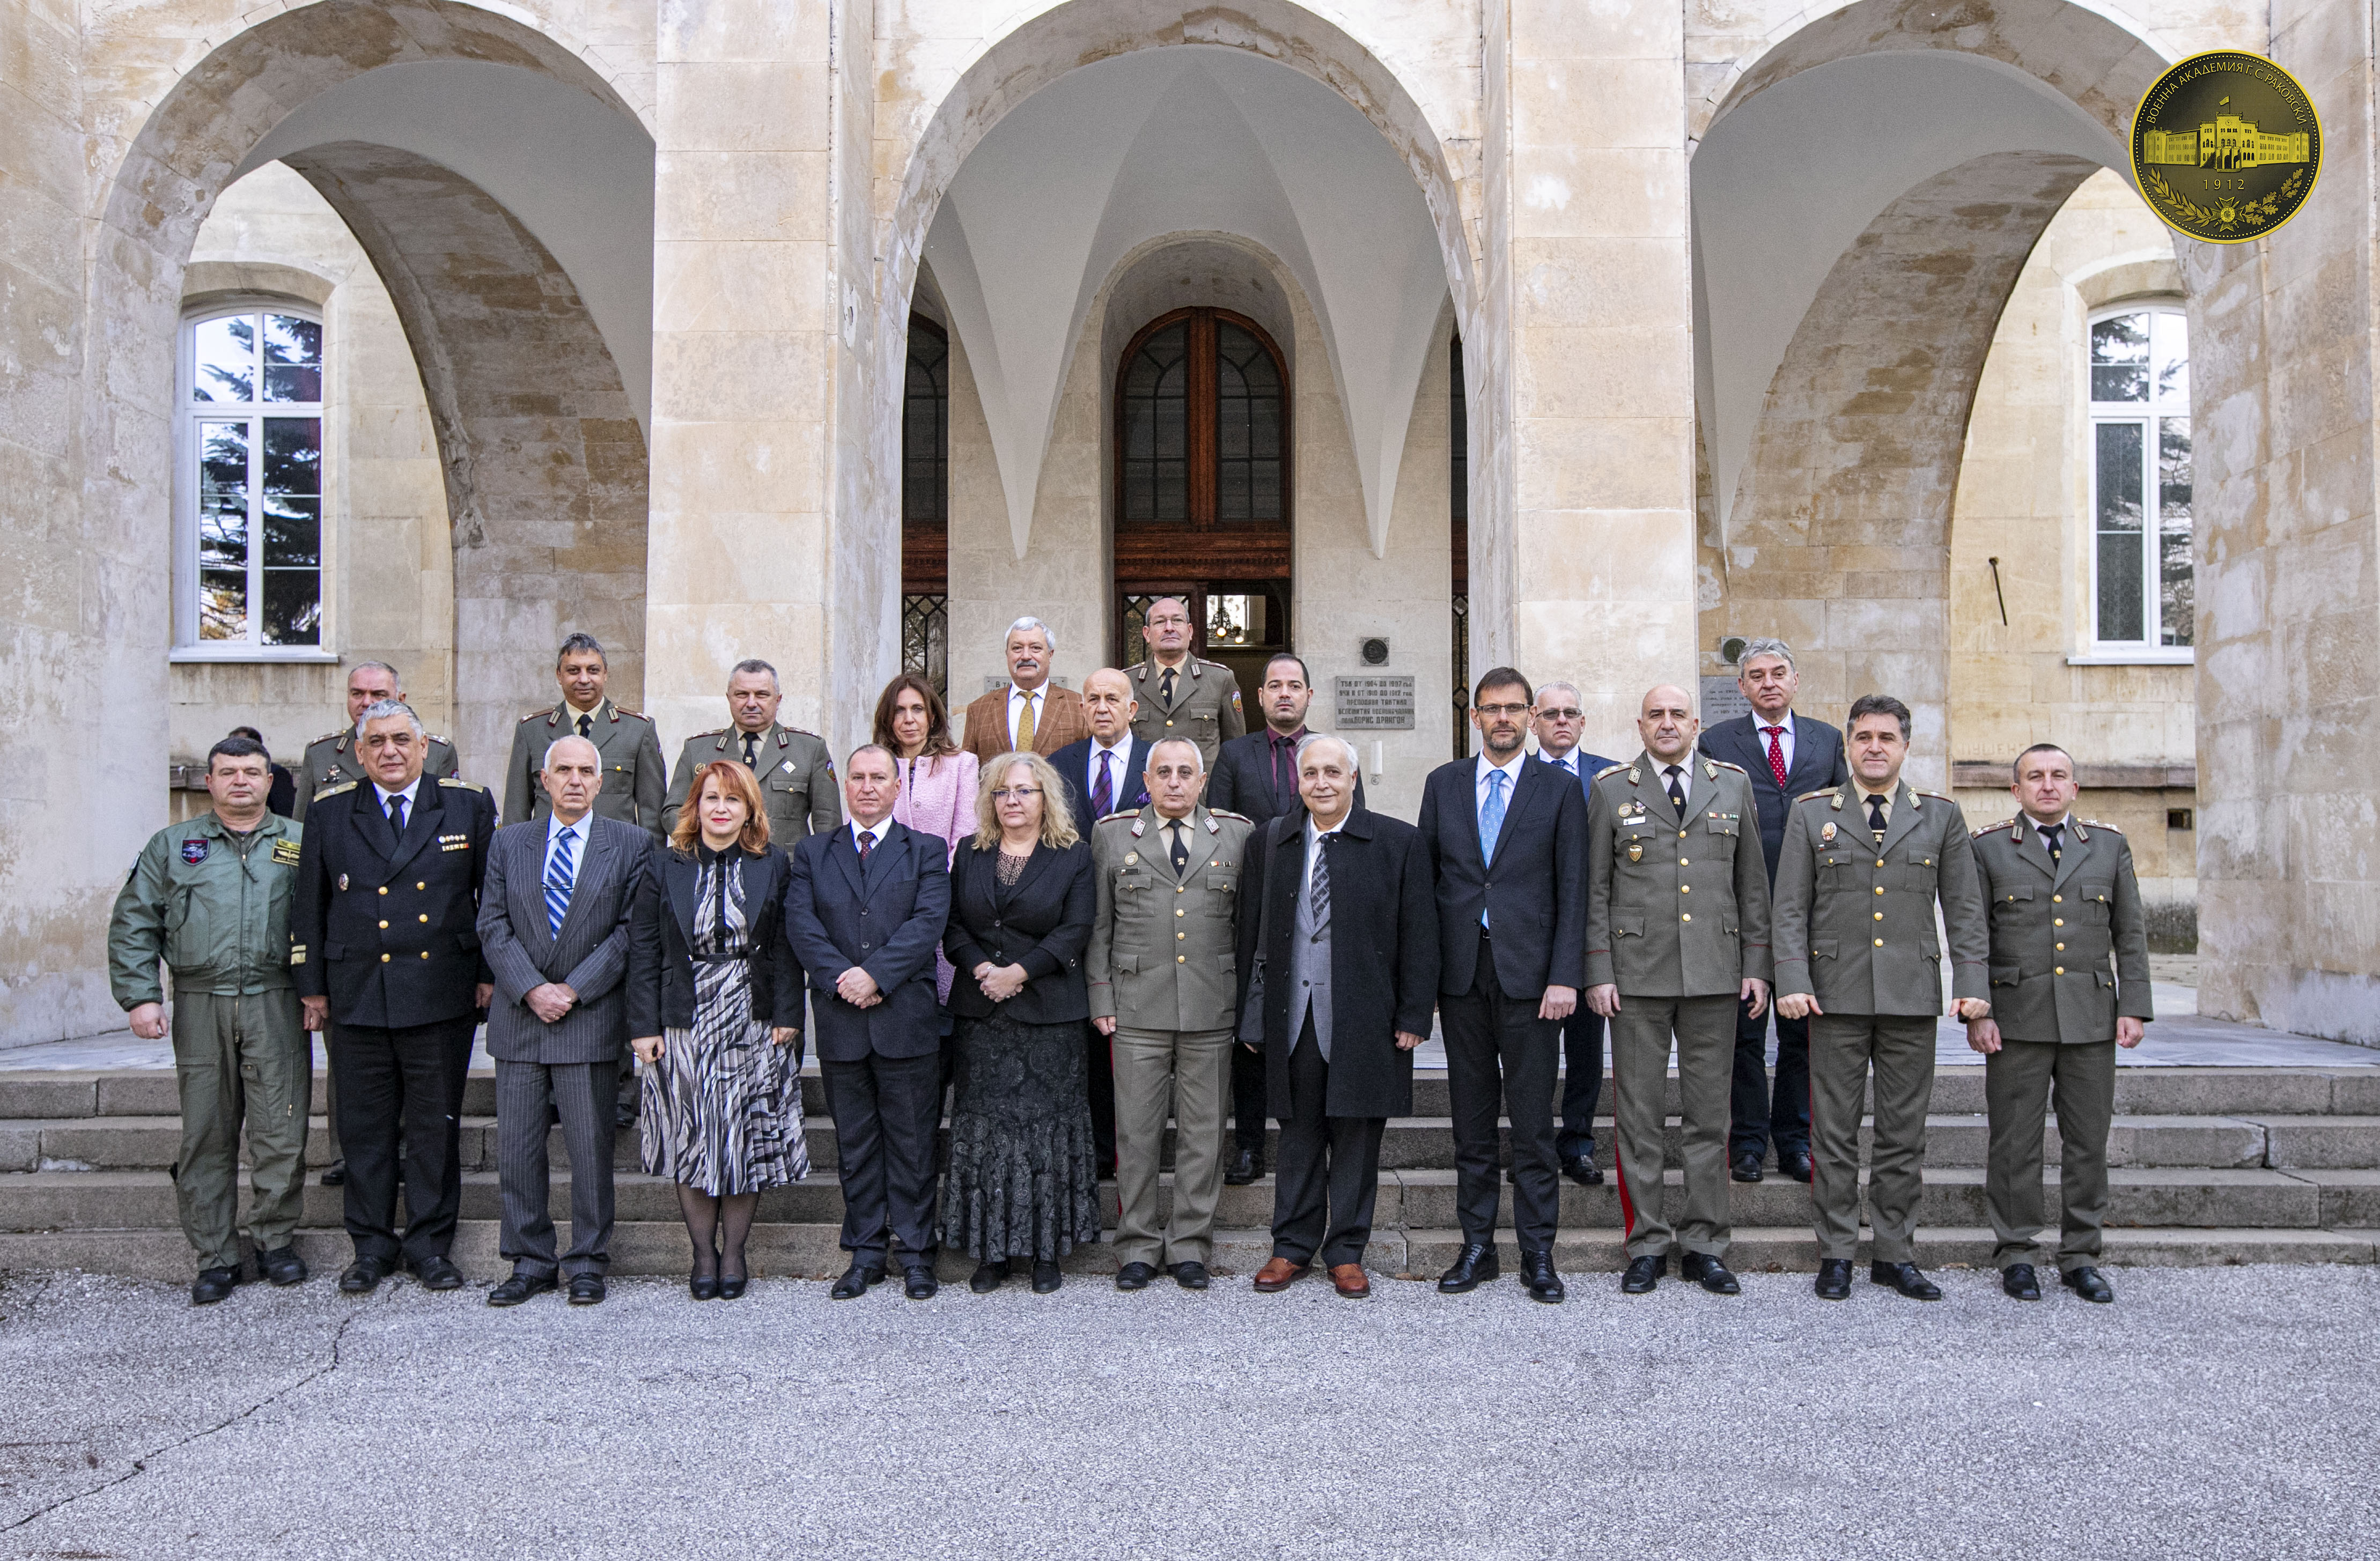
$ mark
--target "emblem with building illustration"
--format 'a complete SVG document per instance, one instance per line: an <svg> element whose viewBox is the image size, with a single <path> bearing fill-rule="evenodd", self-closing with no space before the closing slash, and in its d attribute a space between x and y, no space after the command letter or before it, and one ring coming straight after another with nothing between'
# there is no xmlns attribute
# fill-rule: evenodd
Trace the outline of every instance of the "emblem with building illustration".
<svg viewBox="0 0 2380 1561"><path fill-rule="evenodd" d="M2178 232L2209 242L2234 243L2263 236L2289 220L2308 199L2319 175L2322 131L2312 101L2290 73L2261 56L2239 51L2218 51L2186 58L2165 72L2144 96L2133 119L2131 163L2140 190L2156 214Z"/></svg>

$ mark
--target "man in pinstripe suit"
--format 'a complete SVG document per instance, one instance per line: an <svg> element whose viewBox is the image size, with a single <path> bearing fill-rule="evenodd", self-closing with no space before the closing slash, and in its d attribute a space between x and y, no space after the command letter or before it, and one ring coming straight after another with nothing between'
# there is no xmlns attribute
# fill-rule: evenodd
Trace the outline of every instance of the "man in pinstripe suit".
<svg viewBox="0 0 2380 1561"><path fill-rule="evenodd" d="M613 1213L613 1145L618 1060L628 1032L625 985L638 896L652 892L649 832L591 811L602 777L601 756L590 742L572 735L549 745L540 779L553 805L550 816L502 829L491 845L478 930L498 992L488 1021L487 1046L496 1070L503 1255L514 1261L513 1275L489 1292L490 1305L515 1306L566 1278L571 1305L601 1302ZM559 1258L549 1206L548 1126L558 1113L571 1166L571 1246Z"/></svg>

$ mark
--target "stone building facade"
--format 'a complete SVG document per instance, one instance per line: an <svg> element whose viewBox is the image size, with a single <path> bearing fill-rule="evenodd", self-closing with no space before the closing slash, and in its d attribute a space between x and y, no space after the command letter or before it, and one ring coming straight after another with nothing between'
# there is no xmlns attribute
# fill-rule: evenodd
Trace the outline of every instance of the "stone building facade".
<svg viewBox="0 0 2380 1561"><path fill-rule="evenodd" d="M904 654L930 653L956 704L997 675L1000 627L1027 611L1057 628L1062 678L1125 656L1137 598L1186 587L1223 644L1293 646L1325 687L1317 721L1340 726L1339 679L1412 679L1411 724L1356 730L1378 805L1402 811L1453 746L1456 674L1506 660L1585 689L1592 745L1614 752L1646 684L1724 675L1730 638L1777 633L1803 650L1805 702L1821 716L1883 687L1919 710L1917 778L2001 817L1990 773L2027 740L2069 742L2164 903L2198 905L2204 1009L2374 1043L2380 825L2374 822L2374 133L2368 6L2219 1L1427 0L1417 4L725 0L0 0L0 454L17 500L0 720L11 756L0 853L0 1043L112 1028L100 950L104 904L139 843L166 815L159 771L243 718L290 745L334 722L341 665L391 659L476 773L494 772L514 717L550 697L552 646L582 628L614 647L614 692L677 738L716 724L728 665L759 654L783 673L787 720L847 746ZM2169 61L2217 45L2265 52L2298 72L2325 117L2324 184L2293 224L2231 248L2170 239L2114 174L2140 93ZM2189 441L2176 521L2192 599L2185 642L2153 548L2127 598L2098 509L2102 457L2174 423ZM194 404L199 326L251 304L269 338L255 371L315 403ZM2134 416L2093 392L2093 343L2117 353L2187 340L2187 390ZM256 451L239 490L211 438L244 417ZM322 342L319 382L269 355ZM304 418L320 422L310 466L284 457Z"/></svg>

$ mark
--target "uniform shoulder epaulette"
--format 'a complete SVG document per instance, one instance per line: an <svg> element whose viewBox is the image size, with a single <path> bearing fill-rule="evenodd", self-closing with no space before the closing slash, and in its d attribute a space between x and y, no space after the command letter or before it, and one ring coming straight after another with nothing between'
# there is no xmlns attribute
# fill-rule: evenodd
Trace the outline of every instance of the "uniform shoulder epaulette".
<svg viewBox="0 0 2380 1561"><path fill-rule="evenodd" d="M1835 795L1840 789L1836 787L1824 787L1802 793L1796 797L1795 801L1806 800L1818 797Z"/></svg>
<svg viewBox="0 0 2380 1561"><path fill-rule="evenodd" d="M730 729L719 728L701 732L687 739L689 743L705 738L715 738Z"/></svg>
<svg viewBox="0 0 2380 1561"><path fill-rule="evenodd" d="M520 718L520 725L542 718L552 720L559 707L549 707L529 712Z"/></svg>
<svg viewBox="0 0 2380 1561"><path fill-rule="evenodd" d="M360 782L351 780L320 789L314 793L311 800L317 802L355 790Z"/></svg>
<svg viewBox="0 0 2380 1561"><path fill-rule="evenodd" d="M1210 816L1214 817L1253 823L1254 821L1247 817L1230 810L1209 808Z"/></svg>
<svg viewBox="0 0 2380 1561"><path fill-rule="evenodd" d="M441 734L425 732L425 743L431 744L445 744L451 746L451 740Z"/></svg>
<svg viewBox="0 0 2380 1561"><path fill-rule="evenodd" d="M644 713L614 705L613 718L615 720L623 717L644 720L650 720Z"/></svg>
<svg viewBox="0 0 2380 1561"><path fill-rule="evenodd" d="M823 742L821 735L805 729L787 727L782 727L781 731L793 734L812 737Z"/></svg>
<svg viewBox="0 0 2380 1561"><path fill-rule="evenodd" d="M483 786L458 777L443 777L439 779L439 784L443 787L463 789L482 792L488 790Z"/></svg>
<svg viewBox="0 0 2380 1561"><path fill-rule="evenodd" d="M1628 764L1623 762L1612 764L1597 772L1593 779L1599 780L1613 774L1625 770L1629 768Z"/></svg>
<svg viewBox="0 0 2380 1561"><path fill-rule="evenodd" d="M334 730L310 740L307 744L309 748L323 743L335 742L346 734L348 729L343 728Z"/></svg>
<svg viewBox="0 0 2380 1561"><path fill-rule="evenodd" d="M2081 821L2090 829L2108 830L2108 832L2119 834L2123 832L2119 827L2096 819L2085 819Z"/></svg>
<svg viewBox="0 0 2380 1561"><path fill-rule="evenodd" d="M1744 768L1737 764L1710 756L1704 755L1706 763L1741 774L1748 774Z"/></svg>
<svg viewBox="0 0 2380 1561"><path fill-rule="evenodd" d="M1972 830L1973 837L1978 838L1998 831L2013 829L2016 823L2014 818L2000 821Z"/></svg>
<svg viewBox="0 0 2380 1561"><path fill-rule="evenodd" d="M1955 804L1956 799L1942 793L1924 791L1917 791L1914 794L1933 800L1948 804Z"/></svg>
<svg viewBox="0 0 2380 1561"><path fill-rule="evenodd" d="M1095 821L1095 828L1111 823L1123 822L1129 823L1139 817L1138 809L1126 809L1112 812Z"/></svg>

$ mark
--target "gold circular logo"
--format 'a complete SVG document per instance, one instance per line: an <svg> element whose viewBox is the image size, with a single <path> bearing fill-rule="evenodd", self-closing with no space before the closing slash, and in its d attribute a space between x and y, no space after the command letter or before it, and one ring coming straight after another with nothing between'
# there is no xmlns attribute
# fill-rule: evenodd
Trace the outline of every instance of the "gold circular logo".
<svg viewBox="0 0 2380 1561"><path fill-rule="evenodd" d="M2214 51L2186 58L2166 71L2145 94L2134 115L2129 150L2137 185L2157 216L2181 234L2208 242L2235 243L2264 236L2289 219L2310 196L2319 174L2323 136L2311 99L2289 72L2259 55L2237 51Z"/></svg>

